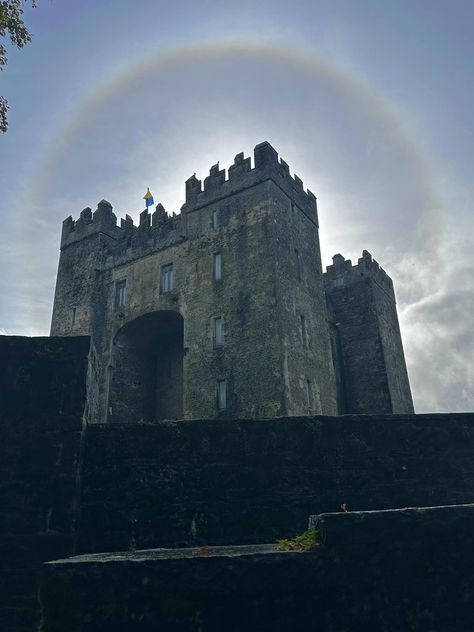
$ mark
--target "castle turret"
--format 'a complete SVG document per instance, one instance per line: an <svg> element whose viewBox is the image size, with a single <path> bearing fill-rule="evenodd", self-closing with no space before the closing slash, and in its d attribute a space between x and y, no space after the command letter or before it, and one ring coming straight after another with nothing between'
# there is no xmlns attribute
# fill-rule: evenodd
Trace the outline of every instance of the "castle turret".
<svg viewBox="0 0 474 632"><path fill-rule="evenodd" d="M395 297L392 280L365 249L356 266L339 254L335 255L324 276L330 321L331 337L337 384L339 413L413 413L413 405L397 314Z"/></svg>
<svg viewBox="0 0 474 632"><path fill-rule="evenodd" d="M107 255L111 251L120 231L117 225L117 219L109 202L102 200L93 214L90 208L85 208L75 222L70 215L63 223L61 242L61 250L57 276L51 330L51 335L90 335L94 314L94 302L100 303L100 297L95 297L99 289L96 277Z"/></svg>

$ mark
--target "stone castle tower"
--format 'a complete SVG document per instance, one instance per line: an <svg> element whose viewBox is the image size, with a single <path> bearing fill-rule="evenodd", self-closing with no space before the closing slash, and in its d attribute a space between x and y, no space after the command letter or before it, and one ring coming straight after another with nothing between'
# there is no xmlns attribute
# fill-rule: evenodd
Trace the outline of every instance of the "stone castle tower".
<svg viewBox="0 0 474 632"><path fill-rule="evenodd" d="M94 213L87 207L77 221L68 216L63 226L51 335L91 335L88 416L94 422L130 422L166 419L235 418L261 418L287 415L413 412L413 407L399 329L392 281L365 250L356 267L337 254L326 274L322 273L316 200L267 141L254 147L254 165L240 153L226 173L215 164L203 184L194 176L186 181L186 200L180 215L169 217L160 203L152 215L143 210L138 228L128 215L119 227L111 205L103 199Z"/></svg>

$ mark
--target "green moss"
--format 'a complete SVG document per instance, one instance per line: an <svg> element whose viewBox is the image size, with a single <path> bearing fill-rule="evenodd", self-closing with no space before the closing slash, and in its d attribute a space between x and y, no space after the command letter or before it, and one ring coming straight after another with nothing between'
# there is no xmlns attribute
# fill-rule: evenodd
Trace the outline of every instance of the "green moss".
<svg viewBox="0 0 474 632"><path fill-rule="evenodd" d="M281 551L286 551L290 550L295 551L313 551L319 547L320 543L318 537L318 532L313 528L308 529L308 530L292 539L281 539L277 541L278 549Z"/></svg>

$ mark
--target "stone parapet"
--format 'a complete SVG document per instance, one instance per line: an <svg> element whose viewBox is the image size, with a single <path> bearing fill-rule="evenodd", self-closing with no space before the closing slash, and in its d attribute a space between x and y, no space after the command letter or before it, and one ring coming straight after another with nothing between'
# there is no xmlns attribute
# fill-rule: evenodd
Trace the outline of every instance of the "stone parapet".
<svg viewBox="0 0 474 632"><path fill-rule="evenodd" d="M165 241L168 235L179 229L180 225L180 217L174 214L169 217L161 203L157 205L154 212L150 213L147 209L141 212L139 219L139 225L135 226L132 217L128 214L121 219L120 226L117 225L117 217L113 211L112 206L106 199L98 203L97 209L93 214L90 208L84 209L76 221L70 216L63 221L61 244L61 250L72 244L100 233L104 234L116 241L118 249L125 247L130 247L137 244L143 247L143 234L147 233L147 238L154 237Z"/></svg>
<svg viewBox="0 0 474 632"><path fill-rule="evenodd" d="M371 279L382 288L395 300L395 298L392 280L367 250L364 250L356 265L352 265L351 260L346 260L340 253L333 256L333 264L327 267L324 276L326 289L331 290L343 287L347 287L364 279Z"/></svg>
<svg viewBox="0 0 474 632"><path fill-rule="evenodd" d="M305 192L302 181L297 175L291 176L289 166L283 159L279 158L275 149L267 141L257 145L254 149L254 167L251 166L251 159L240 153L235 156L234 164L229 167L227 180L225 169L219 169L219 164L213 165L208 176L204 179L204 183L194 175L186 181L186 201L182 208L183 212L189 213L245 189L270 179L281 188L300 209L317 225L318 221L316 197L308 188Z"/></svg>

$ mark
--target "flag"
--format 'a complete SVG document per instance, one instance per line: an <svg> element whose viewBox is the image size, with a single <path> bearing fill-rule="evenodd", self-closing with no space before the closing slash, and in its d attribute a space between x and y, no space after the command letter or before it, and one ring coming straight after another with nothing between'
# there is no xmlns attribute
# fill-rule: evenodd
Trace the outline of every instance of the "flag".
<svg viewBox="0 0 474 632"><path fill-rule="evenodd" d="M144 197L146 207L148 207L154 204L154 199L149 189L150 188L147 188L147 192Z"/></svg>

